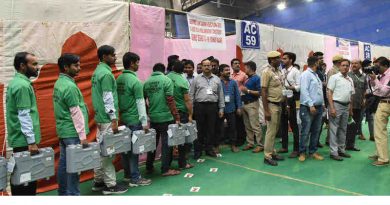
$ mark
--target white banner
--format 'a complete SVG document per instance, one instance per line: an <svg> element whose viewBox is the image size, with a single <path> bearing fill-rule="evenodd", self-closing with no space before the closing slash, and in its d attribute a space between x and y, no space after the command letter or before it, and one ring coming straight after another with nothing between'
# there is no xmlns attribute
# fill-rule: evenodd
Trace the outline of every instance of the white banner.
<svg viewBox="0 0 390 205"><path fill-rule="evenodd" d="M343 57L347 59L351 59L351 48L350 41L339 38L338 37L336 45L338 48L339 54L343 56Z"/></svg>
<svg viewBox="0 0 390 205"><path fill-rule="evenodd" d="M192 48L202 49L215 50L226 50L226 46L225 29L224 20L220 17L212 17L200 15L192 14L187 14L188 25Z"/></svg>

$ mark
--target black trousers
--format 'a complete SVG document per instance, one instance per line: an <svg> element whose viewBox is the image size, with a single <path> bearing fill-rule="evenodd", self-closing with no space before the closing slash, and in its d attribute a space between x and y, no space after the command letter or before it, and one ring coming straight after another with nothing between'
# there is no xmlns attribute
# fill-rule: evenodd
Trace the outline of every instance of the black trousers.
<svg viewBox="0 0 390 205"><path fill-rule="evenodd" d="M198 135L198 139L194 141L194 154L199 154L203 151L212 151L215 144L216 137L215 135L215 131L218 111L218 107L217 103L202 102L204 103L194 103L194 118L197 123Z"/></svg>
<svg viewBox="0 0 390 205"><path fill-rule="evenodd" d="M170 164L172 160L172 147L168 147L168 132L167 134L168 129L168 125L174 123L172 122L165 122L161 123L151 123L151 128L152 128L156 130L156 147L161 140L162 145L161 148L161 173L164 173L168 171L170 167ZM153 164L155 160L156 151L152 151L154 152L148 152L147 154L146 169L148 170L152 170L153 168Z"/></svg>
<svg viewBox="0 0 390 205"><path fill-rule="evenodd" d="M236 128L237 132L236 145L239 146L243 145L246 141L246 135L245 126L244 124L242 114L241 116L237 116L236 114Z"/></svg>
<svg viewBox="0 0 390 205"><path fill-rule="evenodd" d="M234 112L230 113L224 113L224 117L218 120L221 124L220 131L222 134L220 135L219 142L222 143L228 140L229 140L231 145L237 145L237 139L236 120L236 113ZM223 127L224 122L225 118L227 122L227 128L225 129L224 125Z"/></svg>
<svg viewBox="0 0 390 205"><path fill-rule="evenodd" d="M361 111L363 110L359 109L353 109L353 115L352 117L354 121L354 123L348 124L347 129L346 144L346 148L351 148L355 147L355 144L356 136L358 133L359 127L361 127L361 117L362 119Z"/></svg>
<svg viewBox="0 0 390 205"><path fill-rule="evenodd" d="M29 182L26 186L24 184L20 185L13 185L11 182L11 194L14 196L35 196L36 194L37 182L35 181L31 181L33 182ZM28 149L27 145L26 147L21 147L13 148L13 152L15 153L18 152L27 151Z"/></svg>
<svg viewBox="0 0 390 205"><path fill-rule="evenodd" d="M287 149L288 149L288 136L289 122L293 133L293 137L294 141L293 146L293 151L299 151L299 129L297 123L296 103L294 99L288 99L286 103L282 103L282 106L281 121L279 129L279 133L282 139L282 148ZM291 114L288 114L287 110L288 108L290 113ZM291 107L287 108L287 104Z"/></svg>

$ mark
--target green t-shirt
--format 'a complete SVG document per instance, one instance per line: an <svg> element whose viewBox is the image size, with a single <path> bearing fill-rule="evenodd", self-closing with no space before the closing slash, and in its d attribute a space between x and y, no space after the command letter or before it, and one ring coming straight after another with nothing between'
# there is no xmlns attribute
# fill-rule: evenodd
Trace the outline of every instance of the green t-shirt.
<svg viewBox="0 0 390 205"><path fill-rule="evenodd" d="M39 145L41 137L39 116L36 102L36 98L34 92L31 82L24 74L16 73L13 79L9 83L7 88L6 99L6 119L8 139L9 146L13 148L28 146L28 144L25 136L21 130L21 126L20 122L18 118L18 110L30 109L30 115L32 120L35 137L35 143Z"/></svg>
<svg viewBox="0 0 390 205"><path fill-rule="evenodd" d="M180 74L172 71L166 76L172 80L174 87L174 97L176 104L176 106L179 111L187 113L188 112L187 108L185 104L184 95L189 93L189 86L187 80Z"/></svg>
<svg viewBox="0 0 390 205"><path fill-rule="evenodd" d="M73 107L79 106L83 114L84 119L85 123L85 130L87 135L89 133L88 120L88 112L82 94L80 90L77 86L73 78L61 73L59 77L54 86L53 97L54 111L56 122L56 128L57 134L59 138L65 138L78 137L71 115L70 108Z"/></svg>
<svg viewBox="0 0 390 205"><path fill-rule="evenodd" d="M147 80L144 85L144 91L145 97L147 97L149 101L149 114L151 122L157 123L168 122L173 121L173 117L171 113L166 100L166 96L173 96L173 85L172 81L161 72L153 72L151 76Z"/></svg>
<svg viewBox="0 0 390 205"><path fill-rule="evenodd" d="M143 90L143 86L137 76L135 72L128 70L124 70L122 74L116 79L117 85L119 111L121 118L121 122L127 125L131 124L132 125L136 125L141 123L139 118L136 101L138 99L144 99Z"/></svg>
<svg viewBox="0 0 390 205"><path fill-rule="evenodd" d="M107 63L100 62L93 74L92 79L92 100L93 106L95 113L95 121L98 123L110 123L111 121L110 117L105 111L103 99L103 92L112 92L114 100L114 106L116 110L116 115L118 119L118 104L117 87L114 75L112 74L111 67L106 64Z"/></svg>

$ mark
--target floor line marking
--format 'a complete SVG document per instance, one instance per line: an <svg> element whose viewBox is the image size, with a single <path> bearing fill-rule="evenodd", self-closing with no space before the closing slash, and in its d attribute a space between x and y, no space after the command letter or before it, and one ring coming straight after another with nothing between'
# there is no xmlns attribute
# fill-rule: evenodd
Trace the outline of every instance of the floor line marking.
<svg viewBox="0 0 390 205"><path fill-rule="evenodd" d="M345 193L360 196L366 196L363 194L346 190L334 187L316 183L305 180L299 179L284 175L280 174L277 174L269 172L256 169L248 167L242 165L229 162L212 158L208 157L208 159L218 162L234 166L246 169L252 171L272 176L299 182L306 184L308 184L324 188L334 190L336 191Z"/></svg>

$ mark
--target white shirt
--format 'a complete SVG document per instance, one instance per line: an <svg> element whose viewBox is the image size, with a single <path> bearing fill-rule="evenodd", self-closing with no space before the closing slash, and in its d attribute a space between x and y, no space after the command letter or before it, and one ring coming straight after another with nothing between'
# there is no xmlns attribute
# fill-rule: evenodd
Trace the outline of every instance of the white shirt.
<svg viewBox="0 0 390 205"><path fill-rule="evenodd" d="M351 96L355 93L353 81L349 76L345 77L339 72L339 73L332 75L329 80L327 86L327 88L333 91L333 100L338 101L343 103L347 103L351 101Z"/></svg>
<svg viewBox="0 0 390 205"><path fill-rule="evenodd" d="M300 90L300 71L295 67L291 66L287 69L283 69L282 73L283 73L285 80L284 79L284 84L286 87L289 86L294 86L295 90L295 91L299 92Z"/></svg>

